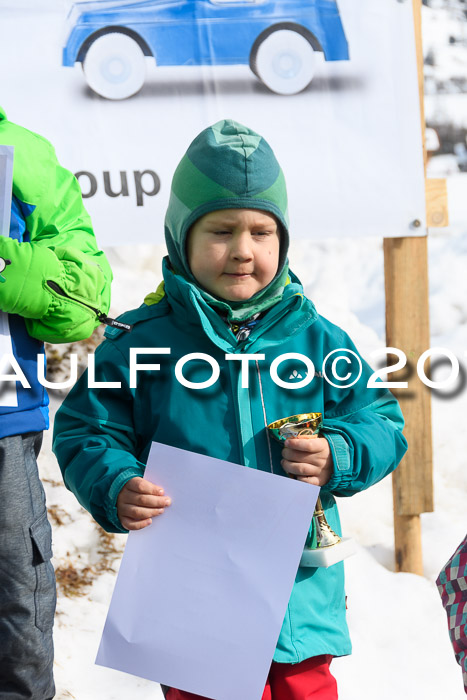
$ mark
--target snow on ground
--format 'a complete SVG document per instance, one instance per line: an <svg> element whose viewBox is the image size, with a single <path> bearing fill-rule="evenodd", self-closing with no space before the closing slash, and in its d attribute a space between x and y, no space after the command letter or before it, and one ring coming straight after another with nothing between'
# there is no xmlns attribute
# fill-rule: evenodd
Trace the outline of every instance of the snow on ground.
<svg viewBox="0 0 467 700"><path fill-rule="evenodd" d="M373 488L350 499L339 499L345 535L355 538L359 552L346 563L349 623L354 647L352 656L334 661L333 670L339 682L341 700L460 700L464 697L461 676L449 642L446 619L434 582L440 569L465 534L467 482L465 417L467 410L467 393L464 381L456 396L433 397L433 417L435 513L422 514L425 577L394 572L394 562L391 479L387 479ZM158 685L93 664L126 536L104 536L61 484L59 471L50 449L50 432L39 460L54 528L54 561L61 582L55 631L57 698L84 700L156 700L163 697ZM382 244L376 239L362 239L353 241L330 240L312 244L304 241L293 243L289 261L322 313L348 330L365 354L384 345L384 293ZM459 174L449 180L451 228L431 232L429 243L432 346L444 346L455 352L464 367L467 336L466 288L467 250L467 213L464 206L467 175ZM139 246L131 248L132 265L128 264L130 249L122 248L107 250L115 272L113 313L139 304L146 293L159 283L163 246ZM58 406L59 396L52 397L52 410Z"/></svg>

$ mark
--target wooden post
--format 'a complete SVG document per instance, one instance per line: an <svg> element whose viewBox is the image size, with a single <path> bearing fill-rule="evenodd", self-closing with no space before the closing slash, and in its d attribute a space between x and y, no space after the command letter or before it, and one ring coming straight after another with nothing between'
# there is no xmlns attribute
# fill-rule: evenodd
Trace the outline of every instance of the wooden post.
<svg viewBox="0 0 467 700"><path fill-rule="evenodd" d="M409 381L409 387L395 392L401 404L406 422L405 434L409 444L409 450L393 477L395 550L396 570L423 574L420 513L433 511L431 404L429 389L419 380L415 366L420 355L430 347L428 292L428 270L427 236L414 237L389 238L384 240L386 311L386 344L404 351L408 359L407 367L394 375L394 379ZM427 225L447 225L446 183L438 181L427 181ZM423 60L421 26L421 0L412 0L414 15L421 117L421 130L426 171L425 125L423 99Z"/></svg>
<svg viewBox="0 0 467 700"><path fill-rule="evenodd" d="M430 390L417 378L416 363L420 354L430 347L428 300L427 237L384 239L386 307L386 341L388 346L396 347L404 351L408 359L409 376L402 379L409 381L409 388L397 391L406 422L405 433L410 449L393 476L394 516L396 570L423 574L421 539L420 512L433 511L431 420ZM394 373L394 380L403 378Z"/></svg>

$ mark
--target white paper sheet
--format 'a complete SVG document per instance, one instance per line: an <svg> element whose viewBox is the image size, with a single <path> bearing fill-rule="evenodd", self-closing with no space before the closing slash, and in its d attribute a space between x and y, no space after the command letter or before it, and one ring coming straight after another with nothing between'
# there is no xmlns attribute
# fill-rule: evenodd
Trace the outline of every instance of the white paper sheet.
<svg viewBox="0 0 467 700"><path fill-rule="evenodd" d="M319 491L315 486L167 446L154 443L149 457L145 477L163 487L173 504L148 527L141 531L130 533L114 591L96 663L218 700L260 700L281 627Z"/></svg>
<svg viewBox="0 0 467 700"><path fill-rule="evenodd" d="M0 235L8 236L9 232L11 212L13 161L14 148L11 146L0 145ZM5 372L1 359L6 355L13 353L7 313L0 311L0 373ZM17 406L17 399L16 384L13 382L0 382L0 406ZM10 374L13 370L9 369Z"/></svg>

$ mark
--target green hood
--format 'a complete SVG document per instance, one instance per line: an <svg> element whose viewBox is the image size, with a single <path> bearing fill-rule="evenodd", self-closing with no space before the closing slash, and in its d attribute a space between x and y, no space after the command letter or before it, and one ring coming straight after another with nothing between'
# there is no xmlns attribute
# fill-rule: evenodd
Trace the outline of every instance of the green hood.
<svg viewBox="0 0 467 700"><path fill-rule="evenodd" d="M250 129L232 120L223 120L204 130L193 141L175 171L165 223L165 235L170 261L174 269L192 283L197 284L189 268L186 253L186 240L189 229L196 220L210 211L234 208L246 208L263 210L275 215L281 224L281 246L278 270L276 276L267 289L271 290L283 272L286 264L289 238L288 231L287 195L284 175L272 150L264 138Z"/></svg>

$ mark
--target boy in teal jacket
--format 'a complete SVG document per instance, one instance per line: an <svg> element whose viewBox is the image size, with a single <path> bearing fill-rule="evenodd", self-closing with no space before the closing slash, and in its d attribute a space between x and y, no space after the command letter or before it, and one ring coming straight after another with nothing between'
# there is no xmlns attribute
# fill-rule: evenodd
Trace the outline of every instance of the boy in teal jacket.
<svg viewBox="0 0 467 700"><path fill-rule="evenodd" d="M73 389L56 416L54 446L67 485L105 530L120 532L144 528L171 503L160 488L142 477L152 440L282 475L291 474L304 481L321 486L321 498L329 525L340 534L339 518L334 496L349 496L375 483L394 470L406 450L402 416L395 398L385 389L366 387L372 372L343 331L320 316L287 265L288 233L287 199L284 176L271 149L260 135L229 119L204 130L191 144L175 172L165 225L168 256L164 261L164 280L157 291L147 297L141 307L123 315L122 320L134 327L130 334L107 328L105 342L96 350L96 381L115 383L113 388L88 388L85 374ZM346 622L343 566L341 562L327 569L299 568L278 642L263 699L298 700L308 697L337 698L336 684L329 671L330 658L351 653L351 647ZM269 440L267 425L278 418L309 412L323 413L322 437L312 440L294 440L282 446ZM361 367L360 378L344 387L334 379L327 381L321 369L328 354L343 348L348 352L344 375L352 365ZM219 380L212 385L195 391L189 384L209 380L213 368L203 359L193 359L184 367L185 382L176 380L173 367L187 352L208 355L220 366ZM139 348L138 365L157 362L161 367L137 371L137 389L131 349ZM314 362L315 376L304 377L303 356ZM172 688L165 691L169 700L194 697ZM252 355L245 370L228 356Z"/></svg>

